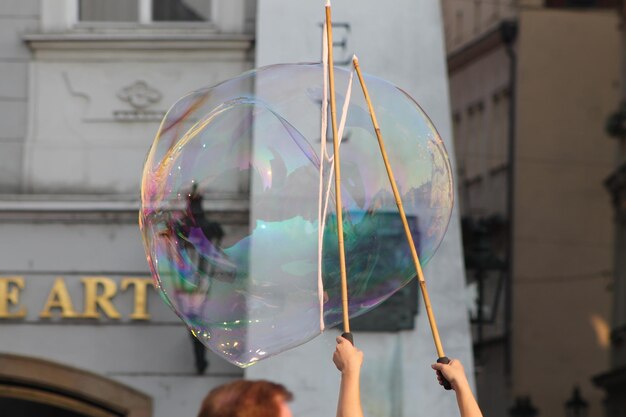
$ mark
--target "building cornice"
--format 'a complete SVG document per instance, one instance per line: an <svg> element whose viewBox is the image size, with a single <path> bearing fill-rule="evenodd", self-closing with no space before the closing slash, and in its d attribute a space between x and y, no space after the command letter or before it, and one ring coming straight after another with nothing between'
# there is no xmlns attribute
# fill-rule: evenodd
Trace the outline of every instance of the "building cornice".
<svg viewBox="0 0 626 417"><path fill-rule="evenodd" d="M250 50L254 44L254 36L243 34L199 33L92 33L70 32L72 33L36 34L27 34L21 37L32 50L143 50L147 51L182 50Z"/></svg>
<svg viewBox="0 0 626 417"><path fill-rule="evenodd" d="M108 222L117 223L136 223L141 204L136 196L96 195L91 196L53 195L6 195L0 195L0 223L13 222L44 222L79 223L83 222L96 223ZM204 200L203 207L206 212L211 213L214 218L226 223L244 223L248 221L249 207L249 200L246 196L216 195Z"/></svg>
<svg viewBox="0 0 626 417"><path fill-rule="evenodd" d="M465 46L449 54L447 58L448 73L452 74L458 71L478 58L500 47L504 47L505 44L502 37L500 26L498 25L493 28L469 43Z"/></svg>

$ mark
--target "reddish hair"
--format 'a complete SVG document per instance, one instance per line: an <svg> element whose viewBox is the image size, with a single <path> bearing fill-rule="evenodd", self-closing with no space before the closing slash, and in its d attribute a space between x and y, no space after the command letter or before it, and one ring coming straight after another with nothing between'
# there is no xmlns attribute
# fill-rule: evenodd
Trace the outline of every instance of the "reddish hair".
<svg viewBox="0 0 626 417"><path fill-rule="evenodd" d="M291 401L294 395L282 385L262 380L256 381L238 380L221 386L210 391L203 401L199 412L198 417L278 417L280 412L279 401Z"/></svg>

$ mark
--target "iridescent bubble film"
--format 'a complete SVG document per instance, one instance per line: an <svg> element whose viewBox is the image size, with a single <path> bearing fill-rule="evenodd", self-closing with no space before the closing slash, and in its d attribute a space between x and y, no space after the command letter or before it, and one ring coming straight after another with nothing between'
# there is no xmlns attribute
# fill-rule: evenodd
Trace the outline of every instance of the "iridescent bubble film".
<svg viewBox="0 0 626 417"><path fill-rule="evenodd" d="M166 114L147 158L142 184L141 229L152 274L160 294L203 344L231 363L244 367L298 345L341 323L341 299L333 173L332 136L329 126L327 142L320 141L324 70L320 64L286 64L261 68L181 98ZM355 76L349 97L350 70L335 68L338 114L349 101L341 145L341 172L344 230L350 317L371 310L415 277L415 270L365 100ZM422 265L432 257L445 234L453 204L452 174L444 144L429 119L412 98L389 82L364 74ZM229 221L224 201L239 201L245 219L239 229Z"/></svg>

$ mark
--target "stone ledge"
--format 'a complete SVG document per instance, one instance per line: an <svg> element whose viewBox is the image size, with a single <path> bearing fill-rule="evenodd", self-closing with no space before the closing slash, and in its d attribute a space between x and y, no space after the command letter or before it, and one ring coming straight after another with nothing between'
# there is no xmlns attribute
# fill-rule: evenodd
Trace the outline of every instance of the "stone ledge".
<svg viewBox="0 0 626 417"><path fill-rule="evenodd" d="M73 33L45 34L27 34L22 37L23 41L33 50L47 49L60 50L165 50L247 50L252 48L254 43L254 36L241 34L203 33L96 33Z"/></svg>
<svg viewBox="0 0 626 417"><path fill-rule="evenodd" d="M140 206L140 201L137 197L115 196L106 195L100 196L36 195L0 195L0 223L29 223L36 224L59 223L122 224L130 224L137 223ZM247 224L249 215L249 201L245 198L234 196L216 196L204 201L203 208L214 220L224 224Z"/></svg>
<svg viewBox="0 0 626 417"><path fill-rule="evenodd" d="M16 194L0 194L0 212L9 211L13 212L20 211L43 212L74 211L86 212L99 211L138 211L140 207L140 201L137 196L117 195L76 195ZM249 211L249 202L246 196L226 195L214 195L204 200L204 206L207 211L227 210L232 211Z"/></svg>

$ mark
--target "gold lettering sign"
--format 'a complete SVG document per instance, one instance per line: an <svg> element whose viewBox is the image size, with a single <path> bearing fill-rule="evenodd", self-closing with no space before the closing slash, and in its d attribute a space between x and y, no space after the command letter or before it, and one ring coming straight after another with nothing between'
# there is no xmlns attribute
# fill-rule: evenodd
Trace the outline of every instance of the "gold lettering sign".
<svg viewBox="0 0 626 417"><path fill-rule="evenodd" d="M113 301L118 292L117 282L109 277L99 276L82 278L84 310L80 312L75 310L73 301L63 277L57 277L47 296L46 301L38 316L43 319L50 319L54 317L77 319L100 319L102 314L108 319L119 320L122 316ZM20 293L27 290L23 276L5 276L0 278L0 319L24 319L27 315L27 307L20 305ZM123 277L120 282L120 292L133 291L133 302L132 313L127 317L132 320L150 320L150 315L148 311L148 287L153 284L151 278L135 277Z"/></svg>
<svg viewBox="0 0 626 417"><path fill-rule="evenodd" d="M56 308L60 309L62 318L75 318L80 316L74 309L71 298L68 291L64 279L58 276L49 294L45 305L39 316L41 318L51 318L52 316L51 309Z"/></svg>
<svg viewBox="0 0 626 417"><path fill-rule="evenodd" d="M149 320L150 317L147 311L147 286L152 285L152 280L149 278L124 278L121 282L121 290L124 291L130 286L134 286L135 289L134 294L134 307L133 312L130 316L131 319L136 320Z"/></svg>
<svg viewBox="0 0 626 417"><path fill-rule="evenodd" d="M117 291L117 285L112 279L105 277L86 277L81 280L84 286L84 292L85 296L84 301L85 304L83 318L101 318L97 308L100 307L106 316L112 319L120 319L121 315L112 303L111 300L115 295ZM98 291L99 286L104 290L100 295Z"/></svg>
<svg viewBox="0 0 626 417"><path fill-rule="evenodd" d="M15 312L10 312L9 305L19 306L19 291L24 289L24 281L23 277L13 276L15 277L6 277L0 278L0 318L21 318L25 317L27 312L26 308L22 307Z"/></svg>

